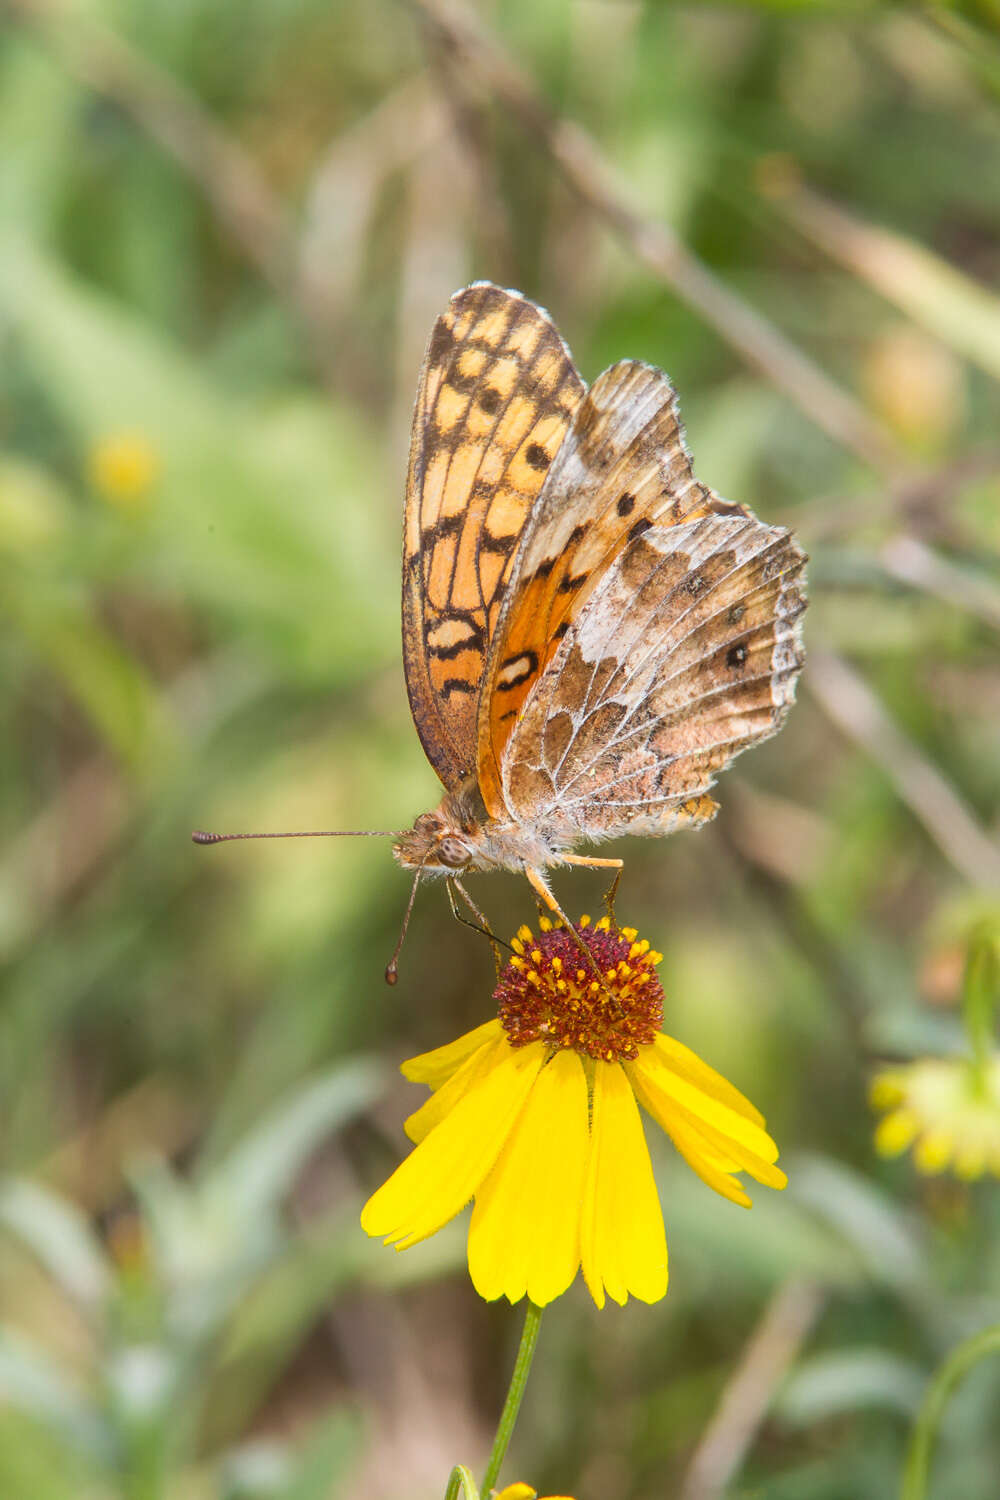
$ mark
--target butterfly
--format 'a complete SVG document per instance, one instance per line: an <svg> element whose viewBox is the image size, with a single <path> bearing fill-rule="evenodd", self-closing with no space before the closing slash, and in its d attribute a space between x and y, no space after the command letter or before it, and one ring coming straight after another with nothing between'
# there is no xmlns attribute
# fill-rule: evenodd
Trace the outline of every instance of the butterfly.
<svg viewBox="0 0 1000 1500"><path fill-rule="evenodd" d="M725 502L694 476L672 385L662 370L635 360L620 361L586 387L548 313L519 293L478 281L455 294L433 329L419 380L412 430L404 516L402 606L404 668L411 711L424 751L446 789L439 805L393 836L396 862L415 873L402 933L386 975L391 982L421 875L444 874L491 938L487 922L457 877L470 869L523 871L541 900L570 928L545 873L559 864L620 868L623 861L575 853L576 846L633 834L657 836L708 822L718 810L709 789L735 755L776 733L787 716L803 661L804 555L788 529L765 525L745 506ZM195 841L330 835L194 833Z"/></svg>
<svg viewBox="0 0 1000 1500"><path fill-rule="evenodd" d="M446 789L437 808L421 815L394 845L395 859L407 870L448 874L499 868L524 872L546 905L559 912L545 870L564 864L620 866L621 861L576 854L575 847L631 834L659 836L710 821L718 807L709 793L717 775L737 754L778 732L791 705L803 659L804 555L788 529L765 525L745 506L724 502L693 475L673 387L664 372L640 361L621 360L587 387L547 312L519 293L479 281L454 294L431 333L415 403L405 501L402 595L404 666L411 711L424 751Z"/></svg>

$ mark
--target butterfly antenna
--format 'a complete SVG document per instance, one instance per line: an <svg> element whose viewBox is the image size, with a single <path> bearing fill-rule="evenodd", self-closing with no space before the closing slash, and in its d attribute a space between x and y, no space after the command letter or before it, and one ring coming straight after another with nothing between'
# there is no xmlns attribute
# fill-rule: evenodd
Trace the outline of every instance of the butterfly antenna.
<svg viewBox="0 0 1000 1500"><path fill-rule="evenodd" d="M223 834L196 830L191 835L192 841L200 845L212 845L228 841L260 839L320 837L356 837L360 836L381 837L400 837L403 831L399 830L343 830L321 831L269 832L258 832Z"/></svg>
<svg viewBox="0 0 1000 1500"><path fill-rule="evenodd" d="M385 980L388 985L393 986L398 982L398 960L407 931L415 901L417 889L427 855L415 874L399 937L392 956L385 970Z"/></svg>

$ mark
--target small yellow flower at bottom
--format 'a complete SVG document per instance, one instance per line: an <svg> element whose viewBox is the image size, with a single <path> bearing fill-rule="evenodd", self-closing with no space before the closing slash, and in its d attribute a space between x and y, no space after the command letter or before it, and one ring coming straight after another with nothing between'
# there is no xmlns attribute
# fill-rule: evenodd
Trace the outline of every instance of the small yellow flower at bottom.
<svg viewBox="0 0 1000 1500"><path fill-rule="evenodd" d="M870 1099L873 1109L886 1112L875 1130L875 1149L885 1157L897 1156L912 1146L915 1165L921 1173L934 1174L950 1168L960 1177L971 1181L988 1171L1000 1177L1000 1053L996 1054L981 1067L965 1058L933 1058L883 1071L871 1081Z"/></svg>
<svg viewBox="0 0 1000 1500"><path fill-rule="evenodd" d="M538 1497L537 1492L534 1488L523 1482L516 1482L506 1486L501 1491L491 1490L492 1500L572 1500L572 1497L562 1496L552 1496Z"/></svg>
<svg viewBox="0 0 1000 1500"><path fill-rule="evenodd" d="M774 1164L778 1153L758 1111L735 1088L688 1049L661 1032L663 992L655 971L661 957L631 929L612 928L606 917L593 928L585 917L578 926L603 977L599 982L573 934L543 920L539 936L522 927L495 992L500 1016L453 1042L402 1065L405 1076L435 1090L405 1126L416 1148L363 1208L362 1227L402 1250L436 1232L474 1198L467 1255L472 1282L485 1300L529 1298L541 1307L565 1292L579 1269L597 1306L608 1296L623 1305L630 1295L651 1303L666 1294L668 1275L664 1226L638 1104L664 1129L693 1170L721 1195L748 1208L751 1201L734 1174L743 1171L768 1186L783 1188L787 1178Z"/></svg>

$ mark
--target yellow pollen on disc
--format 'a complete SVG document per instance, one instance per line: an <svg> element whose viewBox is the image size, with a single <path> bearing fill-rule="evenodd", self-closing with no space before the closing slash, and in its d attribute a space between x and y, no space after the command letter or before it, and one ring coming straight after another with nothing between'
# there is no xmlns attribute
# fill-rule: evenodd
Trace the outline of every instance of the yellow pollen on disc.
<svg viewBox="0 0 1000 1500"><path fill-rule="evenodd" d="M604 920L593 925L587 939L597 971L578 961L582 920L573 931L555 926L531 941L526 956L511 958L500 975L495 994L499 1007L499 1017L510 1045L516 1048L541 1039L552 1049L572 1048L582 1056L606 1062L636 1061L642 1048L652 1045L662 1022L663 992L652 966L655 955L648 949L634 953L635 941Z"/></svg>

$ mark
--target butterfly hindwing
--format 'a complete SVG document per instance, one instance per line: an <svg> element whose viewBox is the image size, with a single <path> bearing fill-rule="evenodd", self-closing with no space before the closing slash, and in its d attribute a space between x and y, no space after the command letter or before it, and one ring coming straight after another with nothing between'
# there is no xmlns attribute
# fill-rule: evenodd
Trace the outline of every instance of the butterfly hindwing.
<svg viewBox="0 0 1000 1500"><path fill-rule="evenodd" d="M805 557L786 529L765 526L750 514L709 515L673 526L653 526L631 541L604 574L532 692L505 749L502 765L504 799L513 820L542 824L572 838L602 839L626 832L656 834L712 816L716 807L707 793L716 776L736 754L777 732L791 703L802 658L799 619L806 604L801 586Z"/></svg>
<svg viewBox="0 0 1000 1500"><path fill-rule="evenodd" d="M432 332L418 390L413 422L405 508L403 578L404 664L412 714L427 756L447 787L453 787L475 769L479 694L483 670L515 549L548 471L584 393L584 385L548 314L527 299L484 282L457 292Z"/></svg>
<svg viewBox="0 0 1000 1500"><path fill-rule="evenodd" d="M532 689L614 559L631 541L655 524L677 524L708 513L744 514L741 507L723 505L693 474L672 385L662 371L638 361L623 361L601 374L579 404L523 532L514 560L485 672L479 718L479 783L487 810L499 817L504 805L500 771L505 746Z"/></svg>

